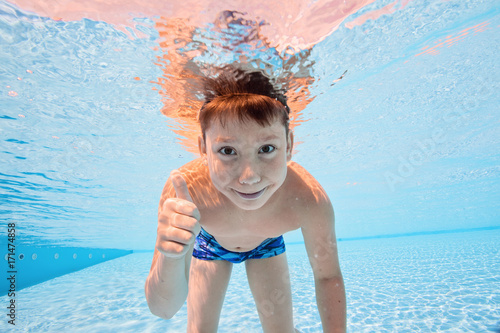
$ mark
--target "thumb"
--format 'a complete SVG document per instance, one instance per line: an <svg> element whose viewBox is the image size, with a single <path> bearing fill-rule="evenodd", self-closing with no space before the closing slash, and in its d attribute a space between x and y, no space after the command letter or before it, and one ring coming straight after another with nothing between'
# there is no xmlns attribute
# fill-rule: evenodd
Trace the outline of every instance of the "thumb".
<svg viewBox="0 0 500 333"><path fill-rule="evenodd" d="M181 173L177 170L173 170L170 175L171 180L177 197L178 198L186 200L193 202L188 189L187 184Z"/></svg>

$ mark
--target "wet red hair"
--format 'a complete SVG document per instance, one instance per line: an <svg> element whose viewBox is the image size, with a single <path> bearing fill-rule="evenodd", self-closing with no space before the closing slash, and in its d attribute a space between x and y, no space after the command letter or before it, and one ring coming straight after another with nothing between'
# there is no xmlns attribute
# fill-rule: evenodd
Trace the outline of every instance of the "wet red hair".
<svg viewBox="0 0 500 333"><path fill-rule="evenodd" d="M204 90L205 102L200 111L199 116L199 120L204 139L206 131L214 121L220 121L221 125L225 126L228 120L237 120L241 122L252 120L263 126L269 126L278 118L285 127L287 137L288 136L289 126L289 109L286 103L286 97L274 87L269 78L260 72L248 72L229 66L221 68L221 72L216 78L204 78Z"/></svg>

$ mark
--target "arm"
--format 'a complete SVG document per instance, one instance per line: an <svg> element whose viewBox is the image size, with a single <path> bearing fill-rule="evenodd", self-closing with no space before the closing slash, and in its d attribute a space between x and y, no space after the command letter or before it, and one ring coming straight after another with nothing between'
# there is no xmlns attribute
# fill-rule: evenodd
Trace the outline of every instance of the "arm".
<svg viewBox="0 0 500 333"><path fill-rule="evenodd" d="M150 271L145 284L145 292L148 305L151 312L155 315L165 319L169 319L173 317L182 306L187 298L188 290L188 275L191 258L192 247L185 256L180 258L170 258L165 256L156 249L154 254L153 261Z"/></svg>
<svg viewBox="0 0 500 333"><path fill-rule="evenodd" d="M145 284L145 292L148 305L152 313L162 318L169 319L181 308L187 298L188 288L189 271L194 240L200 229L199 223L200 215L189 194L186 183L181 175L173 172L171 175L173 188L175 189L174 195L168 180L160 203L156 246L152 265Z"/></svg>
<svg viewBox="0 0 500 333"><path fill-rule="evenodd" d="M308 255L314 274L316 295L318 310L320 314L324 332L346 332L346 299L343 279L339 264L334 226L334 211L327 197L314 204L314 208L309 211L307 222L302 227L302 231Z"/></svg>

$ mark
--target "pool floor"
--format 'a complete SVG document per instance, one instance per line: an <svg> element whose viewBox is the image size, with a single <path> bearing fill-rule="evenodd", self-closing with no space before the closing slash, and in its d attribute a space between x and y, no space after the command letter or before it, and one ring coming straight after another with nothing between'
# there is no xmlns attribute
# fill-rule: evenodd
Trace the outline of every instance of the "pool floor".
<svg viewBox="0 0 500 333"><path fill-rule="evenodd" d="M500 240L500 230L492 231L340 242L339 248L348 301L348 332L498 332L500 328ZM186 305L171 321L162 320L150 314L144 295L143 286L151 263L152 253L136 253L87 268L19 291L16 299L17 311L15 332L186 332ZM321 332L321 325L315 302L312 274L303 245L288 245L287 250L292 280L295 326L302 332ZM246 277L243 265L235 265L221 316L219 332L262 332ZM12 330L4 314L0 326L0 331ZM3 296L0 301L4 310L9 298Z"/></svg>

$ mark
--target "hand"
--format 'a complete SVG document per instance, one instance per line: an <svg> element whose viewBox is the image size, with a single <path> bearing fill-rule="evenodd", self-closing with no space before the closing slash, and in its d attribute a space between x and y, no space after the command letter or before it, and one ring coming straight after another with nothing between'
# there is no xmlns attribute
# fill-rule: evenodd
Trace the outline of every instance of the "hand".
<svg viewBox="0 0 500 333"><path fill-rule="evenodd" d="M164 202L158 218L158 223L156 249L168 258L179 259L185 256L190 247L193 243L201 228L199 221L201 216L189 193L186 182L181 173L177 170L173 170L169 176L175 190L176 198L169 198Z"/></svg>

